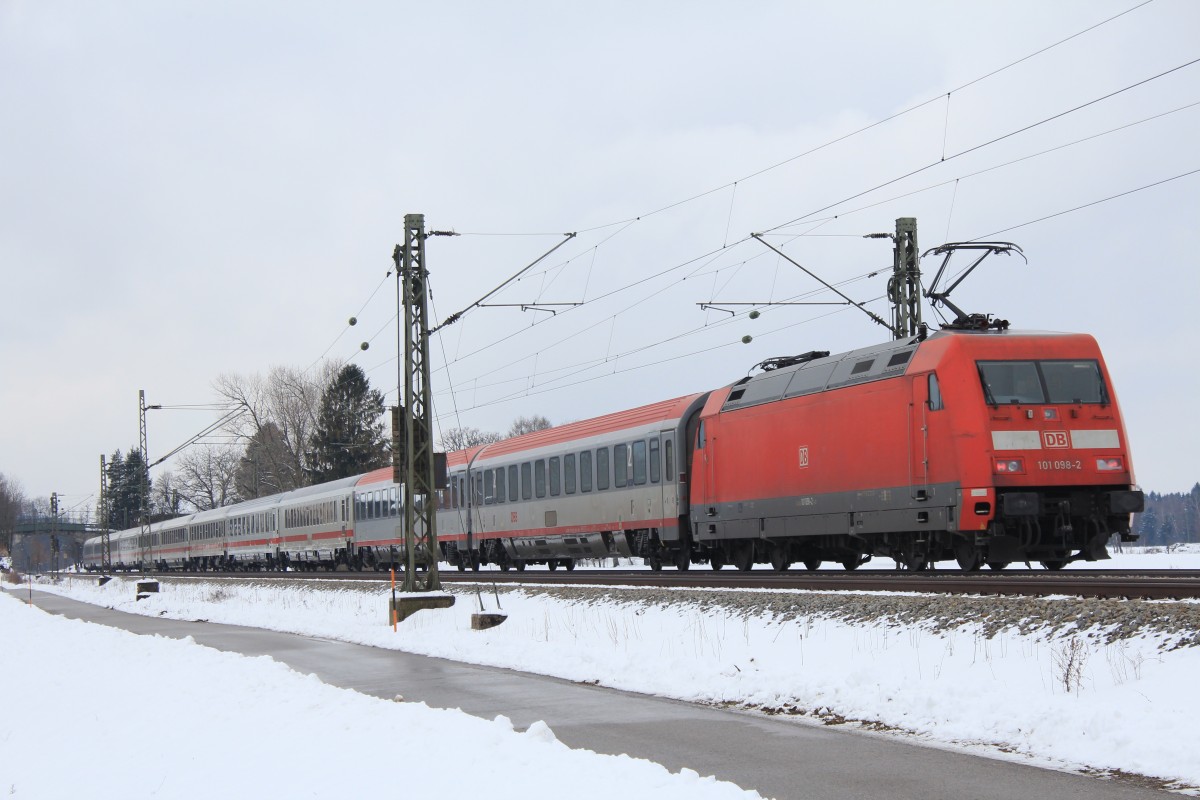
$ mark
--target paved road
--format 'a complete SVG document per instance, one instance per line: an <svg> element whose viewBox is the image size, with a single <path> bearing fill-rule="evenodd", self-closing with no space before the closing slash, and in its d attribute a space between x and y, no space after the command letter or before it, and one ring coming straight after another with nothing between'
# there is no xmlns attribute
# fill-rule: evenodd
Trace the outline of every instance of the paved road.
<svg viewBox="0 0 1200 800"><path fill-rule="evenodd" d="M907 743L889 737L703 707L548 678L321 639L234 626L150 618L91 606L37 591L33 602L46 610L144 634L194 638L200 644L249 655L269 655L304 673L314 673L327 683L390 699L399 694L438 707L459 708L487 719L504 713L520 728L544 719L563 743L606 753L625 753L654 760L675 771L686 766L780 799L886 798L890 800L1058 800L1163 799L1167 794L1122 782L1106 781ZM510 774L496 780L518 780Z"/></svg>

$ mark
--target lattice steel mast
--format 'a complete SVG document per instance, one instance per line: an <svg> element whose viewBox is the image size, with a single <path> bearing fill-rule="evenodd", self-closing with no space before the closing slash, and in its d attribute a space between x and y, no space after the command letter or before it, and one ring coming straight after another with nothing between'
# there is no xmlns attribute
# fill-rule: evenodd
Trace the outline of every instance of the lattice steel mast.
<svg viewBox="0 0 1200 800"><path fill-rule="evenodd" d="M403 245L397 245L393 255L397 271L398 304L403 304L404 324L398 331L398 338L403 337L402 382L403 390L402 449L394 457L397 482L403 484L404 506L403 520L406 562L403 587L405 593L440 591L436 522L437 494L430 381L428 300L424 221L423 214L407 214L405 218L405 236ZM426 571L418 576L417 564L426 566Z"/></svg>

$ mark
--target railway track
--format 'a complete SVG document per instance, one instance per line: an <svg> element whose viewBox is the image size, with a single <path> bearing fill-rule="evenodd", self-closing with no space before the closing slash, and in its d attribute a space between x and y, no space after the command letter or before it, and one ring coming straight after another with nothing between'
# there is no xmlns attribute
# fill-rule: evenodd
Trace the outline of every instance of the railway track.
<svg viewBox="0 0 1200 800"><path fill-rule="evenodd" d="M543 571L509 572L493 571L469 572L441 571L442 583L455 584L573 585L654 588L794 590L928 593L978 595L1041 596L1059 595L1099 598L1153 599L1200 599L1200 571L1182 570L1106 571L1098 570L1054 572L1031 570L1007 571L1000 573L965 573L950 570L915 573L872 570L857 572L776 572L758 569L749 572L717 571L656 572L645 570L575 570L571 572ZM386 572L286 572L187 573L173 572L161 574L165 577L277 580L318 579L386 581Z"/></svg>

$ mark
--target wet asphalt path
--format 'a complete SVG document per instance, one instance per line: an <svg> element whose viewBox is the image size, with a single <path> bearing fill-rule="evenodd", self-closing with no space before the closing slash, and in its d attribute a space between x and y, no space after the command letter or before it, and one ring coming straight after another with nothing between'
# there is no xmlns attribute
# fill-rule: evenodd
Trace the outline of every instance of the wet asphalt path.
<svg viewBox="0 0 1200 800"><path fill-rule="evenodd" d="M1163 798L1168 794L1119 781L1108 781L908 743L897 738L699 706L543 677L321 639L234 626L143 617L93 606L35 591L34 603L47 611L144 634L194 638L199 644L248 655L269 655L303 673L314 673L327 683L390 699L398 695L436 707L458 708L486 719L505 714L520 728L543 719L564 743L605 753L626 753L656 761L676 772L685 766L756 790L770 798L885 798L889 800L1093 800ZM499 774L496 779L511 783L520 776Z"/></svg>

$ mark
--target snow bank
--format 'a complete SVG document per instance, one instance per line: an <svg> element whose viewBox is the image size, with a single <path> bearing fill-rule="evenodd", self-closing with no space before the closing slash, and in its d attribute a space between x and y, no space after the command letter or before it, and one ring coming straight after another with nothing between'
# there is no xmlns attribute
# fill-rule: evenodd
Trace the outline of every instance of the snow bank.
<svg viewBox="0 0 1200 800"><path fill-rule="evenodd" d="M1066 767L1132 772L1200 786L1200 758L1194 742L1195 720L1200 718L1200 646L1200 604L1015 598L974 598L865 593L527 588L500 591L498 599L509 621L489 631L471 631L469 616L478 606L475 594L461 594L453 609L422 612L402 623L398 636L386 625L387 587L355 581L230 581L167 578L159 595L135 604L132 582L117 578L102 588L82 579L55 589L83 600L138 613L264 627L557 676L562 678L699 702L747 706L773 713L837 722L843 720L914 734L926 740L995 753L997 749ZM495 609L498 598L484 591L487 610Z"/></svg>
<svg viewBox="0 0 1200 800"><path fill-rule="evenodd" d="M614 796L637 798L758 798L759 794L685 770L677 775L650 761L569 749L541 722L520 733L503 716L489 722L460 712L382 700L324 684L266 657L250 658L201 647L192 641L138 636L111 628L50 616L0 591L0 669L4 690L4 711L0 719L0 795L16 798L211 798L215 796L332 798L394 796L403 775L404 793L417 795L560 800L567 788L574 799L609 800ZM469 752L471 769L455 769L456 757Z"/></svg>

